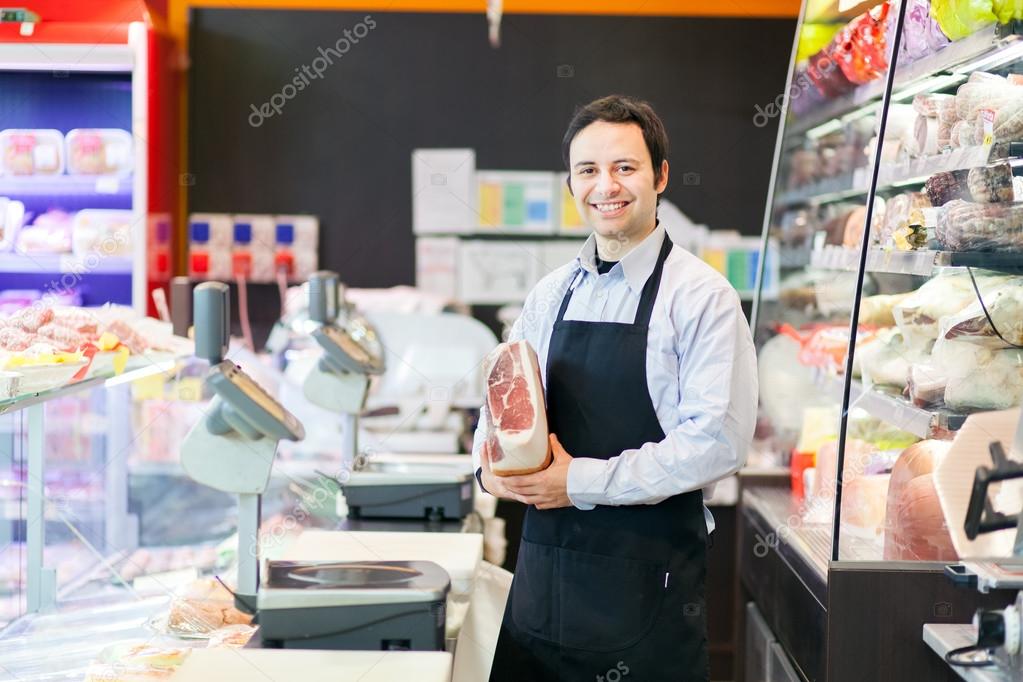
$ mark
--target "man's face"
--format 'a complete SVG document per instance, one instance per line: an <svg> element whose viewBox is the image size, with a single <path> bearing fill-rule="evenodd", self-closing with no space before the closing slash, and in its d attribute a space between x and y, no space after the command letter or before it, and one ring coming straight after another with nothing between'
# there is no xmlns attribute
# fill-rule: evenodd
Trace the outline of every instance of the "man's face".
<svg viewBox="0 0 1023 682"><path fill-rule="evenodd" d="M652 161L639 125L632 123L613 123L597 121L580 130L570 144L570 184L577 208L585 223L603 237L618 239L643 238L655 223L657 195L666 187L668 176L668 163L664 160L660 179L655 183Z"/></svg>

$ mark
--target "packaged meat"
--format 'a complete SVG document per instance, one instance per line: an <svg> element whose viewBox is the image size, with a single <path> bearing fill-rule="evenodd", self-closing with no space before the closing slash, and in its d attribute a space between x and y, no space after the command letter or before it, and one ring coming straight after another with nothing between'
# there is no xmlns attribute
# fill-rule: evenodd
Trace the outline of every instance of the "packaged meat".
<svg viewBox="0 0 1023 682"><path fill-rule="evenodd" d="M832 45L811 56L807 63L806 73L810 80L824 98L830 99L838 97L851 91L855 86L846 76L843 70L837 66L836 62L838 58L837 54L833 57L835 49Z"/></svg>
<svg viewBox="0 0 1023 682"><path fill-rule="evenodd" d="M51 322L54 318L54 313L53 309L47 306L35 305L24 309L4 319L0 320L0 326L9 328L14 327L26 332L34 334L38 331L40 327Z"/></svg>
<svg viewBox="0 0 1023 682"><path fill-rule="evenodd" d="M252 616L243 613L235 608L233 595L214 578L204 578L193 582L182 596L178 597L172 602L167 624L168 630L172 633L188 635L205 635L226 625L251 624Z"/></svg>
<svg viewBox="0 0 1023 682"><path fill-rule="evenodd" d="M941 30L936 20L930 16L930 0L907 0L901 45L899 63L906 64L938 51L949 44L949 39ZM896 23L891 21L892 26Z"/></svg>
<svg viewBox="0 0 1023 682"><path fill-rule="evenodd" d="M23 224L25 216L25 207L23 202L10 199L6 197L0 197L0 251L7 251L12 250L16 242L17 235Z"/></svg>
<svg viewBox="0 0 1023 682"><path fill-rule="evenodd" d="M1008 343L1023 347L1023 278L1014 277L1003 285L985 294L982 306L980 301L975 301L957 313L941 319L941 336L947 339L973 342L995 349L1004 348Z"/></svg>
<svg viewBox="0 0 1023 682"><path fill-rule="evenodd" d="M893 310L894 306L909 296L909 293L890 295L876 295L865 297L861 300L859 319L859 324L881 327L890 327L895 325Z"/></svg>
<svg viewBox="0 0 1023 682"><path fill-rule="evenodd" d="M943 248L954 251L962 251L1023 250L1023 204L1005 202L999 203L977 203L958 200L953 200L943 206L938 213L934 235Z"/></svg>
<svg viewBox="0 0 1023 682"><path fill-rule="evenodd" d="M968 183L969 169L958 169L953 171L945 171L936 173L930 176L925 183L924 190L932 206L940 207L954 200L969 200L971 197Z"/></svg>
<svg viewBox="0 0 1023 682"><path fill-rule="evenodd" d="M0 174L13 175L60 175L64 168L63 147L64 139L60 131L51 129L10 129L0 132Z"/></svg>
<svg viewBox="0 0 1023 682"><path fill-rule="evenodd" d="M938 136L939 123L936 117L928 117L924 115L918 115L914 127L914 134L917 151L919 156L925 157L937 155L940 150Z"/></svg>
<svg viewBox="0 0 1023 682"><path fill-rule="evenodd" d="M818 449L816 455L816 473L813 494L819 499L834 499L837 489L837 468L838 446L837 440L830 440L821 445ZM843 483L847 483L857 478L866 472L879 449L875 445L856 438L849 438L846 444L844 474Z"/></svg>
<svg viewBox="0 0 1023 682"><path fill-rule="evenodd" d="M71 251L71 234L72 216L65 212L57 209L52 209L36 218L31 226L22 229L19 233L17 239L17 249L24 253L66 253Z"/></svg>
<svg viewBox="0 0 1023 682"><path fill-rule="evenodd" d="M870 474L860 476L851 480L846 480L843 484L842 511L842 532L857 537L869 539L880 539L884 529L888 490L890 479L890 474Z"/></svg>
<svg viewBox="0 0 1023 682"><path fill-rule="evenodd" d="M132 134L120 129L75 129L68 132L66 139L68 172L72 174L89 175L120 175L130 173L133 167L132 144Z"/></svg>
<svg viewBox="0 0 1023 682"><path fill-rule="evenodd" d="M993 10L999 23L1006 24L1015 19L1023 19L1023 2L1020 0L993 0Z"/></svg>
<svg viewBox="0 0 1023 682"><path fill-rule="evenodd" d="M935 345L933 353L934 362L949 376L944 395L945 406L953 410L961 411L984 410L999 410L1019 406L1023 401L1023 349L993 349L969 342L939 338Z"/></svg>
<svg viewBox="0 0 1023 682"><path fill-rule="evenodd" d="M114 256L119 258L131 254L131 229L134 219L132 211L111 209L84 209L75 213L72 224L72 251L75 255L84 256L91 254L102 257Z"/></svg>
<svg viewBox="0 0 1023 682"><path fill-rule="evenodd" d="M236 648L244 647L249 641L255 632L257 627L250 625L236 624L219 628L210 633L207 648L226 647Z"/></svg>
<svg viewBox="0 0 1023 682"><path fill-rule="evenodd" d="M910 364L907 389L910 399L915 406L926 408L938 408L944 406L944 395L948 381L947 373L928 358L926 361Z"/></svg>
<svg viewBox="0 0 1023 682"><path fill-rule="evenodd" d="M912 103L913 108L920 115L930 118L937 118L939 111L942 106L950 106L954 107L954 95L928 93L922 93L914 96ZM918 0L909 0L914 3Z"/></svg>
<svg viewBox="0 0 1023 682"><path fill-rule="evenodd" d="M1012 170L1008 163L1002 163L990 166L969 169L967 181L968 189L973 201L984 203L1012 202L1014 197Z"/></svg>
<svg viewBox="0 0 1023 682"><path fill-rule="evenodd" d="M905 339L906 343L915 346L925 345L939 337L941 318L957 313L976 300L972 283L967 273L954 270L947 270L940 273L893 307L893 313L897 324ZM991 291L1007 282L1008 276L977 274L976 279L978 287L982 293Z"/></svg>
<svg viewBox="0 0 1023 682"><path fill-rule="evenodd" d="M536 472L547 467L552 459L548 437L545 398L537 356L530 344L525 340L499 344L487 359L487 397L486 410L488 425L487 441L493 470L496 475L507 476Z"/></svg>
<svg viewBox="0 0 1023 682"><path fill-rule="evenodd" d="M957 557L935 489L932 474L936 465L947 453L951 445L950 441L924 440L909 447L900 455L892 470L887 497L884 542L884 560L957 561Z"/></svg>
<svg viewBox="0 0 1023 682"><path fill-rule="evenodd" d="M192 649L186 647L162 645L152 641L127 641L116 643L105 648L98 656L98 662L130 668L147 668L172 669L182 664L187 658Z"/></svg>
<svg viewBox="0 0 1023 682"><path fill-rule="evenodd" d="M831 54L836 60L839 67L849 81L857 85L867 83L881 77L888 67L887 23L891 16L891 5L887 2L882 2L849 22L836 36L832 44Z"/></svg>
<svg viewBox="0 0 1023 682"><path fill-rule="evenodd" d="M934 17L942 31L951 41L956 41L971 35L985 26L996 22L997 18L993 12L991 0L931 0L931 16Z"/></svg>
<svg viewBox="0 0 1023 682"><path fill-rule="evenodd" d="M868 386L890 386L903 390L907 384L910 364L914 361L926 358L926 348L920 345L912 345L907 343L901 331L896 327L879 330L874 342L863 347L858 354L863 381Z"/></svg>

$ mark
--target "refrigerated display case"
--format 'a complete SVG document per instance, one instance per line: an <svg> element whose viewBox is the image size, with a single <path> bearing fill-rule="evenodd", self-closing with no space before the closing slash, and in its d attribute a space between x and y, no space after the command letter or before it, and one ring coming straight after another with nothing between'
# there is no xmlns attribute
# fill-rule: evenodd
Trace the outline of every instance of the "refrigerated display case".
<svg viewBox="0 0 1023 682"><path fill-rule="evenodd" d="M178 175L177 82L179 68L173 41L162 27L162 19L142 3L120 0L65 2L61 0L29 0L21 8L4 10L0 22L0 202L0 308L15 309L42 298L91 307L111 302L134 306L140 312L156 312L150 297L152 290L165 287L174 269L172 225L183 178Z"/></svg>
<svg viewBox="0 0 1023 682"><path fill-rule="evenodd" d="M1017 111L1023 111L1023 16L1005 3L902 1L860 4L849 15L808 16L805 2L794 47L765 216L763 242L778 244L782 274L777 298L757 297L752 323L760 362L761 409L755 451L764 460L787 466L790 476L778 486L744 485L740 564L743 600L753 601L801 679L957 679L920 640L924 622L968 623L976 607L1009 604L1013 594L978 595L954 588L942 570L957 558L932 475L971 413L1018 407L1023 401L1023 358L1019 302L1023 294L1023 220L1018 220L1023 192L1016 175L1023 152L1023 124L1017 132ZM806 46L820 39L822 22L840 25L829 44Z"/></svg>

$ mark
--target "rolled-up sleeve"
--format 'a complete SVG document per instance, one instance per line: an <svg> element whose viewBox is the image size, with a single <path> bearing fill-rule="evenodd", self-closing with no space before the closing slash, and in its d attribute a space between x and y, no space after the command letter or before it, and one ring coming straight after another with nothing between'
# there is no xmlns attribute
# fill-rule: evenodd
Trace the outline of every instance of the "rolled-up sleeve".
<svg viewBox="0 0 1023 682"><path fill-rule="evenodd" d="M678 423L660 442L651 442L606 460L585 457L585 453L575 453L568 474L568 494L574 505L583 509L598 505L654 504L675 495L703 488L737 471L744 464L755 426L758 391L756 357L749 327L735 290L716 286L700 301L675 301L670 312L676 335L675 349L678 360Z"/></svg>

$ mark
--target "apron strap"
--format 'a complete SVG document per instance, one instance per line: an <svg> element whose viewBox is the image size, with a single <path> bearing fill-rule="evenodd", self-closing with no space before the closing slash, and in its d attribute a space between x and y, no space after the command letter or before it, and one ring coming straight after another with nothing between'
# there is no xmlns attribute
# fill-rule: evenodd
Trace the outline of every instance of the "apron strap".
<svg viewBox="0 0 1023 682"><path fill-rule="evenodd" d="M655 268L649 277L643 288L634 324L647 329L649 323L662 276L664 264L672 248L673 244L666 233L665 234L661 248Z"/></svg>
<svg viewBox="0 0 1023 682"><path fill-rule="evenodd" d="M665 232L662 244L655 267L645 284L642 292L635 319L633 324L647 327L652 314L653 306L660 284L664 264L673 244ZM556 319L556 323L562 322L575 289L583 275L583 271L581 268L573 277L566 293L562 300Z"/></svg>

